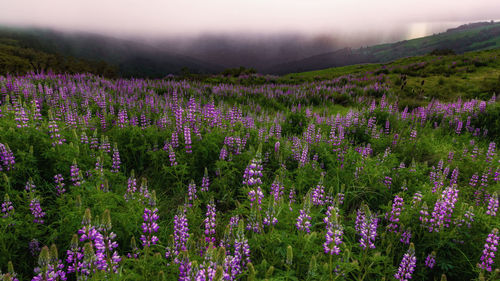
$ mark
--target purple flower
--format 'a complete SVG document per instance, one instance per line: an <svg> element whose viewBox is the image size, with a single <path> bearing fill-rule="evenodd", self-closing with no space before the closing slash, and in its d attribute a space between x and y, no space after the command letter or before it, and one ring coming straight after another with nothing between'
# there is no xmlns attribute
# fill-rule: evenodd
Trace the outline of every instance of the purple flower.
<svg viewBox="0 0 500 281"><path fill-rule="evenodd" d="M425 264L428 268L432 269L434 267L435 263L436 254L434 251L428 255L425 260Z"/></svg>
<svg viewBox="0 0 500 281"><path fill-rule="evenodd" d="M80 170L77 164L75 159L73 162L73 163L70 168L70 179L74 187L75 186L80 186L82 182L83 179L81 175Z"/></svg>
<svg viewBox="0 0 500 281"><path fill-rule="evenodd" d="M416 260L414 247L412 242L409 249L404 255L401 262L397 272L394 276L397 279L401 281L406 281L412 278L412 275L415 269L416 265Z"/></svg>
<svg viewBox="0 0 500 281"><path fill-rule="evenodd" d="M128 181L127 190L124 196L125 200L127 200L127 201L134 198L134 195L137 190L137 181L134 176L134 172L132 171L131 175L128 179Z"/></svg>
<svg viewBox="0 0 500 281"><path fill-rule="evenodd" d="M192 153L191 140L191 130L189 126L185 125L184 128L184 133L185 145L186 153Z"/></svg>
<svg viewBox="0 0 500 281"><path fill-rule="evenodd" d="M390 213L386 214L386 219L390 222L387 226L388 231L393 232L397 232L398 230L399 224L398 226L399 221L399 217L403 208L404 203L404 199L403 198L396 195L393 202L392 209Z"/></svg>
<svg viewBox="0 0 500 281"><path fill-rule="evenodd" d="M169 159L171 166L176 166L178 164L176 160L176 157L175 152L172 146L173 145L169 145L168 147L169 155Z"/></svg>
<svg viewBox="0 0 500 281"><path fill-rule="evenodd" d="M216 223L216 215L215 204L211 203L207 205L207 208L206 217L204 221L205 227L205 240L208 244L209 243L211 242L215 244L215 237L216 229L215 231Z"/></svg>
<svg viewBox="0 0 500 281"><path fill-rule="evenodd" d="M410 241L412 236L411 229L408 229L404 231L401 235L400 243L401 241L404 245L405 244L409 245L410 243Z"/></svg>
<svg viewBox="0 0 500 281"><path fill-rule="evenodd" d="M271 188L270 194L272 195L275 203L280 202L283 195L284 186L277 180L279 179L274 179L276 180L272 183Z"/></svg>
<svg viewBox="0 0 500 281"><path fill-rule="evenodd" d="M183 213L175 216L174 219L174 253L175 255L179 255L181 251L185 251L187 250L187 246L186 244L189 237L190 236L188 232L189 230L188 225L188 221L185 214Z"/></svg>
<svg viewBox="0 0 500 281"><path fill-rule="evenodd" d="M321 180L316 187L312 190L311 197L312 204L316 206L320 206L324 205L325 194L324 187L322 184Z"/></svg>
<svg viewBox="0 0 500 281"><path fill-rule="evenodd" d="M190 181L192 182L188 185L188 202L189 200L188 206L191 207L194 200L198 198L196 194L197 192L196 183L195 185L194 181Z"/></svg>
<svg viewBox="0 0 500 281"><path fill-rule="evenodd" d="M11 217L14 213L14 208L12 202L11 202L9 197L8 194L5 194L3 203L1 205L2 218L6 218Z"/></svg>
<svg viewBox="0 0 500 281"><path fill-rule="evenodd" d="M209 180L207 168L205 168L205 170L204 175L202 179L201 190L203 192L208 192L209 187L210 183L210 180Z"/></svg>
<svg viewBox="0 0 500 281"><path fill-rule="evenodd" d="M53 120L50 120L48 125L50 137L52 140L52 146L62 145L66 140L60 135L59 130L57 123Z"/></svg>
<svg viewBox="0 0 500 281"><path fill-rule="evenodd" d="M263 176L262 171L263 168L261 164L260 157L255 157L246 168L244 172L243 179L244 177L243 183L244 185L248 185L250 187L254 185L258 185L262 184L261 176L262 177Z"/></svg>
<svg viewBox="0 0 500 281"><path fill-rule="evenodd" d="M454 210L455 204L458 199L458 192L460 191L453 186L445 188L442 193L440 198L435 202L434 209L429 220L430 224L429 231L439 232L443 227L449 227L449 222L451 222L451 217Z"/></svg>
<svg viewBox="0 0 500 281"><path fill-rule="evenodd" d="M113 149L112 166L111 172L114 173L118 173L120 169L120 164L121 164L119 151L117 146L116 143Z"/></svg>
<svg viewBox="0 0 500 281"><path fill-rule="evenodd" d="M497 228L494 228L491 232L486 239L486 243L484 245L484 249L481 256L480 261L481 261L478 265L478 267L487 271L490 272L492 271L492 265L494 264L495 254L496 251L499 244L499 232Z"/></svg>
<svg viewBox="0 0 500 281"><path fill-rule="evenodd" d="M66 191L64 187L65 186L64 181L64 180L61 174L58 174L54 176L54 181L56 185L56 190L58 195L62 195Z"/></svg>
<svg viewBox="0 0 500 281"><path fill-rule="evenodd" d="M190 274L191 276L191 263L187 257L181 260L179 266L179 276L178 280L181 281L190 281L192 280Z"/></svg>
<svg viewBox="0 0 500 281"><path fill-rule="evenodd" d="M159 241L158 237L154 233L158 232L159 226L156 222L159 218L158 213L158 209L156 208L149 209L145 207L143 217L144 222L141 227L143 232L140 238L142 243L143 247L154 245Z"/></svg>
<svg viewBox="0 0 500 281"><path fill-rule="evenodd" d="M323 243L323 247L325 254L333 255L334 254L339 255L341 251L339 245L342 244L343 227L338 221L338 209L334 206L329 206L324 219L326 230L325 239L325 243Z"/></svg>
<svg viewBox="0 0 500 281"><path fill-rule="evenodd" d="M45 216L45 212L43 212L38 199L37 198L33 198L30 203L30 210L34 218L33 222L36 223L43 224L44 222L43 217Z"/></svg>
<svg viewBox="0 0 500 281"><path fill-rule="evenodd" d="M490 198L488 203L488 207L486 213L488 215L492 216L496 216L496 214L498 210L499 203L498 196L496 192L494 192Z"/></svg>
<svg viewBox="0 0 500 281"><path fill-rule="evenodd" d="M355 229L357 233L361 236L359 240L360 245L363 249L370 248L375 248L374 242L377 235L376 229L377 229L378 220L369 210L367 206L358 209L355 224Z"/></svg>
<svg viewBox="0 0 500 281"><path fill-rule="evenodd" d="M13 169L15 162L15 158L12 152L7 144L3 145L5 144L0 143L0 171L4 171L2 170L8 171L12 169Z"/></svg>
<svg viewBox="0 0 500 281"><path fill-rule="evenodd" d="M296 226L299 231L306 231L308 234L310 231L311 222L310 224L311 216L309 215L309 211L306 209L301 209L299 212L300 214L296 222Z"/></svg>

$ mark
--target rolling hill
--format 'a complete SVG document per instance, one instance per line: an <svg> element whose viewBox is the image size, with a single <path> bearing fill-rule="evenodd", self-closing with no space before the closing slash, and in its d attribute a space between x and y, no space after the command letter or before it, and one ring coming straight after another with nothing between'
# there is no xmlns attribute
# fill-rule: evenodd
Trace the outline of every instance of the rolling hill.
<svg viewBox="0 0 500 281"><path fill-rule="evenodd" d="M138 42L88 33L66 33L52 30L40 29L8 28L5 27L0 29L0 39L17 41L17 45L23 48L39 51L50 54L66 56L92 61L102 61L116 67L118 76L123 77L132 77L161 78L171 73L178 74L185 70L194 73L214 73L222 70L222 67L196 59L170 52L166 50Z"/></svg>
<svg viewBox="0 0 500 281"><path fill-rule="evenodd" d="M482 23L474 23L457 27L458 28L449 29L445 32L425 37L402 41L394 43L377 45L365 48L353 49L347 48L313 56L299 60L273 66L264 70L265 73L284 74L295 72L300 72L342 66L364 63L382 63L392 61L401 58L422 55L429 53L437 49L450 49L459 54L470 51L475 51L493 49L500 47L500 22L484 22Z"/></svg>

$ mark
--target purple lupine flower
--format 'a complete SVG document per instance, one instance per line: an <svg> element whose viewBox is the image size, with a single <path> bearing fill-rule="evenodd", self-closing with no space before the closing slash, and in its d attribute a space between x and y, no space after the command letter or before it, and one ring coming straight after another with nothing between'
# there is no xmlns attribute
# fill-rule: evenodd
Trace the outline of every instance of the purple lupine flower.
<svg viewBox="0 0 500 281"><path fill-rule="evenodd" d="M275 153L278 153L280 148L280 142L278 141L276 141L274 148L275 149Z"/></svg>
<svg viewBox="0 0 500 281"><path fill-rule="evenodd" d="M411 229L406 229L401 235L400 242L404 243L402 244L408 244L406 245L410 244L410 241L412 236Z"/></svg>
<svg viewBox="0 0 500 281"><path fill-rule="evenodd" d="M170 165L172 166L176 166L178 164L176 160L176 157L175 152L172 146L173 145L169 145L168 147L169 153L169 157Z"/></svg>
<svg viewBox="0 0 500 281"><path fill-rule="evenodd" d="M184 135L185 145L186 153L192 153L191 140L191 128L189 126L185 125L184 128Z"/></svg>
<svg viewBox="0 0 500 281"><path fill-rule="evenodd" d="M471 160L475 160L477 158L479 150L478 146L476 144L473 149L470 156L473 159Z"/></svg>
<svg viewBox="0 0 500 281"><path fill-rule="evenodd" d="M175 148L179 147L179 139L177 131L173 131L171 137L171 145L174 149Z"/></svg>
<svg viewBox="0 0 500 281"><path fill-rule="evenodd" d="M448 163L451 163L453 160L454 156L454 152L452 151L450 151L448 155Z"/></svg>
<svg viewBox="0 0 500 281"><path fill-rule="evenodd" d="M417 137L417 131L414 129L413 129L410 134L410 137L412 141L415 141Z"/></svg>
<svg viewBox="0 0 500 281"><path fill-rule="evenodd" d="M265 215L263 221L263 225L268 226L272 225L275 226L278 222L278 220L276 216L276 211L273 205L276 203L272 203L274 204L269 204L269 207L267 211L266 209Z"/></svg>
<svg viewBox="0 0 500 281"><path fill-rule="evenodd" d="M208 171L206 167L205 170L204 175L202 179L201 190L203 192L208 192L209 187L210 183L210 181L208 175Z"/></svg>
<svg viewBox="0 0 500 281"><path fill-rule="evenodd" d="M404 199L403 198L396 195L394 199L391 212L386 214L386 219L390 222L387 226L388 231L393 232L398 232L399 222L399 217L403 208L404 203Z"/></svg>
<svg viewBox="0 0 500 281"><path fill-rule="evenodd" d="M190 235L189 234L188 221L186 216L184 213L177 215L174 216L174 253L175 255L179 255L181 251L186 251L187 249L187 241Z"/></svg>
<svg viewBox="0 0 500 281"><path fill-rule="evenodd" d="M392 178L389 176L385 176L383 182L384 185L389 189L391 189L392 183Z"/></svg>
<svg viewBox="0 0 500 281"><path fill-rule="evenodd" d="M14 213L14 208L12 202L11 202L9 197L8 194L5 194L3 203L1 205L2 218L6 218L11 217Z"/></svg>
<svg viewBox="0 0 500 281"><path fill-rule="evenodd" d="M292 187L290 190L289 196L288 197L289 201L288 206L289 204L289 210L293 212L292 205L295 201L295 189Z"/></svg>
<svg viewBox="0 0 500 281"><path fill-rule="evenodd" d="M416 192L413 196L412 201L412 205L411 207L413 208L419 203L423 200L422 199L423 196L421 192Z"/></svg>
<svg viewBox="0 0 500 281"><path fill-rule="evenodd" d="M129 122L128 120L128 116L126 108L122 109L120 109L118 113L118 117L117 124L119 128L123 128L127 126Z"/></svg>
<svg viewBox="0 0 500 281"><path fill-rule="evenodd" d="M404 255L401 262L397 272L394 276L397 279L401 281L406 281L412 278L412 275L415 269L416 265L416 260L414 247L413 243L411 243L408 251Z"/></svg>
<svg viewBox="0 0 500 281"><path fill-rule="evenodd" d="M425 260L425 264L428 268L432 269L434 267L436 260L435 262L436 254L434 251L428 255Z"/></svg>
<svg viewBox="0 0 500 281"><path fill-rule="evenodd" d="M16 108L15 116L15 120L17 124L17 128L24 128L28 127L29 118L28 117L24 108L22 107L18 107L20 108Z"/></svg>
<svg viewBox="0 0 500 281"><path fill-rule="evenodd" d="M36 223L43 224L44 222L43 217L45 216L45 212L43 212L39 201L37 198L33 198L30 203L30 210L31 212L34 217L33 222Z"/></svg>
<svg viewBox="0 0 500 281"><path fill-rule="evenodd" d="M66 140L61 136L59 132L59 128L57 124L54 120L50 120L49 123L48 127L49 129L50 137L52 140L52 146L62 145Z"/></svg>
<svg viewBox="0 0 500 281"><path fill-rule="evenodd" d="M54 176L54 181L56 185L56 188L55 186L58 195L60 196L62 194L66 191L64 187L65 186L64 181L64 179L61 174L58 174Z"/></svg>
<svg viewBox="0 0 500 281"><path fill-rule="evenodd" d="M188 202L189 200L188 206L191 207L194 200L198 198L196 193L197 193L196 183L195 185L194 181L191 181L189 185L188 186Z"/></svg>
<svg viewBox="0 0 500 281"><path fill-rule="evenodd" d="M469 185L472 187L476 187L479 177L477 173L473 174L470 180Z"/></svg>
<svg viewBox="0 0 500 281"><path fill-rule="evenodd" d="M257 211L254 209L252 209L250 215L247 220L248 222L245 229L250 230L256 233L260 233L262 230L260 220L260 216L257 215Z"/></svg>
<svg viewBox="0 0 500 281"><path fill-rule="evenodd" d="M140 251L136 244L136 241L134 236L132 236L130 244L131 249L132 249L131 253L127 253L127 257L137 259L139 257ZM168 256L167 257L168 259Z"/></svg>
<svg viewBox="0 0 500 281"><path fill-rule="evenodd" d="M260 157L255 157L257 158L252 159L248 166L246 168L244 172L243 179L244 177L243 183L244 185L248 185L250 187L254 185L258 185L262 184L261 176L262 177L263 176L262 172L263 166L262 168Z"/></svg>
<svg viewBox="0 0 500 281"><path fill-rule="evenodd" d="M40 245L38 240L36 239L32 239L28 244L30 252L33 257L37 257L35 256L39 255L40 249Z"/></svg>
<svg viewBox="0 0 500 281"><path fill-rule="evenodd" d="M475 216L473 207L472 206L464 213L464 217L468 220L465 222L468 228L471 228L472 224L470 223L474 222L474 216Z"/></svg>
<svg viewBox="0 0 500 281"><path fill-rule="evenodd" d="M339 205L342 205L344 201L345 197L345 194L341 192L340 192L338 193L337 194L337 200Z"/></svg>
<svg viewBox="0 0 500 281"><path fill-rule="evenodd" d="M451 220L451 216L454 210L455 204L458 199L458 192L460 191L453 186L445 188L442 193L440 198L436 201L432 215L428 222L432 223L428 230L438 232L444 227L449 227L449 223Z"/></svg>
<svg viewBox="0 0 500 281"><path fill-rule="evenodd" d="M81 137L80 135L80 140L81 144L87 144L89 143L88 138L85 132L82 132Z"/></svg>
<svg viewBox="0 0 500 281"><path fill-rule="evenodd" d="M111 148L109 140L107 136L102 136L101 139L101 143L98 149L103 151L107 153L109 153L111 152Z"/></svg>
<svg viewBox="0 0 500 281"><path fill-rule="evenodd" d="M460 135L461 131L462 131L463 123L461 120L458 120L457 125L455 131L457 135Z"/></svg>
<svg viewBox="0 0 500 281"><path fill-rule="evenodd" d="M134 176L134 172L132 171L131 175L128 179L128 181L127 190L124 196L125 200L127 201L134 198L134 195L137 190L137 181L135 177Z"/></svg>
<svg viewBox="0 0 500 281"><path fill-rule="evenodd" d="M450 186L457 184L459 172L458 168L455 168L452 173L450 180Z"/></svg>
<svg viewBox="0 0 500 281"><path fill-rule="evenodd" d="M377 229L378 220L369 210L367 206L358 209L355 224L355 229L357 233L361 236L359 240L360 245L363 249L370 248L375 248L374 242L377 235L376 229Z"/></svg>
<svg viewBox="0 0 500 281"><path fill-rule="evenodd" d="M492 265L494 264L495 254L496 251L499 244L499 230L495 227L488 236L484 245L484 249L482 253L478 267L489 272L493 271L492 270Z"/></svg>
<svg viewBox="0 0 500 281"><path fill-rule="evenodd" d="M226 157L228 156L228 152L227 151L226 146L223 146L221 149L219 156L219 159L225 161Z"/></svg>
<svg viewBox="0 0 500 281"><path fill-rule="evenodd" d="M31 178L26 182L25 187L25 189L28 193L33 192L34 192L36 188L35 184L34 184L32 179Z"/></svg>
<svg viewBox="0 0 500 281"><path fill-rule="evenodd" d="M490 162L492 161L494 156L496 155L495 150L496 146L495 142L491 142L489 145L488 150L486 154L486 162Z"/></svg>
<svg viewBox="0 0 500 281"><path fill-rule="evenodd" d="M308 159L308 148L307 143L304 147L299 160L299 167L302 167L307 163Z"/></svg>
<svg viewBox="0 0 500 281"><path fill-rule="evenodd" d="M488 207L486 213L488 215L492 216L496 216L497 210L498 212L499 201L498 196L496 192L494 192L490 198L488 203Z"/></svg>
<svg viewBox="0 0 500 281"><path fill-rule="evenodd" d="M323 184L321 179L320 181L316 187L312 190L311 194L311 198L312 204L316 206L320 206L324 205L325 201L324 202L325 197L325 193Z"/></svg>
<svg viewBox="0 0 500 281"><path fill-rule="evenodd" d="M66 275L63 269L64 265L57 260L56 262L53 261L53 257L49 254L49 250L47 246L44 246L41 251L38 263L40 265L33 270L36 275L32 278L32 281L65 280L67 280Z"/></svg>
<svg viewBox="0 0 500 281"><path fill-rule="evenodd" d="M115 250L118 246L118 242L114 241L117 235L111 231L112 226L111 221L110 214L109 210L105 210L101 223L98 230L100 235L96 236L96 239L94 239L94 245L96 249L96 260L98 263L97 268L109 272L113 271L114 273L118 273L118 264L121 260L121 258Z"/></svg>
<svg viewBox="0 0 500 281"><path fill-rule="evenodd" d="M179 276L178 280L181 281L191 281L191 262L190 262L188 257L184 257L180 262L179 267Z"/></svg>
<svg viewBox="0 0 500 281"><path fill-rule="evenodd" d="M142 243L143 247L154 245L159 241L158 237L154 234L158 231L159 227L156 221L159 219L158 213L158 209L153 205L155 205L153 202L151 208L145 208L144 210L143 219L144 221L141 227L143 232L140 238ZM154 199L150 201L154 202Z"/></svg>
<svg viewBox="0 0 500 281"><path fill-rule="evenodd" d="M309 210L305 209L301 209L299 212L300 214L296 222L296 226L299 231L304 231L308 233L310 233L310 229L311 223L310 224L311 217L309 214Z"/></svg>
<svg viewBox="0 0 500 281"><path fill-rule="evenodd" d="M270 193L273 197L275 203L280 202L282 198L284 189L284 186L279 182L277 178L276 178L272 184Z"/></svg>
<svg viewBox="0 0 500 281"><path fill-rule="evenodd" d="M0 143L0 171L4 170L7 171L13 169L15 162L15 158L12 152L7 144L3 145L5 144Z"/></svg>
<svg viewBox="0 0 500 281"><path fill-rule="evenodd" d="M67 273L70 274L78 271L78 263L83 259L83 255L82 250L78 245L78 235L76 234L75 233L71 241L70 248L66 253L67 255L66 261L68 264L68 268Z"/></svg>
<svg viewBox="0 0 500 281"><path fill-rule="evenodd" d="M114 173L118 173L120 169L120 166L121 164L119 151L117 146L116 143L113 149L112 163L112 167L111 172Z"/></svg>
<svg viewBox="0 0 500 281"><path fill-rule="evenodd" d="M210 243L211 242L215 244L215 235L216 229L215 231L216 223L216 215L215 204L211 203L207 205L207 208L206 217L204 221L205 227L205 232L204 230L205 235L205 239L206 243Z"/></svg>
<svg viewBox="0 0 500 281"><path fill-rule="evenodd" d="M81 186L82 181L83 179L81 175L80 170L77 164L75 159L73 162L73 163L70 168L70 181L72 182L73 186L77 186L75 187Z"/></svg>
<svg viewBox="0 0 500 281"><path fill-rule="evenodd" d="M339 255L341 251L339 245L342 244L343 227L338 221L338 209L334 206L329 206L326 213L326 217L324 218L325 226L327 231L325 235L325 242L323 243L323 247L325 254L333 255L334 254Z"/></svg>

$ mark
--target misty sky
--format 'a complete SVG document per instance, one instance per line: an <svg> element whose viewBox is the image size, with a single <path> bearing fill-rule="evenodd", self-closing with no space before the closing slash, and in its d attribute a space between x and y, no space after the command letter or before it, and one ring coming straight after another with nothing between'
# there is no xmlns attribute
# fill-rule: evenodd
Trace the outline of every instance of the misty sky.
<svg viewBox="0 0 500 281"><path fill-rule="evenodd" d="M333 34L340 36L347 36L351 34L380 32L381 36L394 29L405 32L407 38L423 36L461 23L494 19L500 19L500 0L494 0L366 0L176 0L0 0L0 23L12 25L35 26L121 35L164 36L197 36L208 33L229 34L261 34L294 33L306 35Z"/></svg>

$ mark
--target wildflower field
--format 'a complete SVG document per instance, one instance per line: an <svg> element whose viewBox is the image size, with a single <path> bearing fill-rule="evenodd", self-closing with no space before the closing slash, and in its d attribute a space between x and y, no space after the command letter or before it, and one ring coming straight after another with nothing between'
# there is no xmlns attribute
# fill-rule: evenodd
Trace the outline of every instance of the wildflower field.
<svg viewBox="0 0 500 281"><path fill-rule="evenodd" d="M500 189L500 159L497 146L500 136L500 105L494 92L483 88L485 81L474 78L476 73L498 73L498 51L448 58L414 58L406 64L368 65L367 70L313 78L274 77L250 75L236 79L217 77L196 80L171 77L157 80L108 79L90 74L33 74L0 76L0 280L452 280L499 280L497 253L499 237L498 196ZM444 91L449 80L437 81L444 69L457 87L454 96Z"/></svg>

